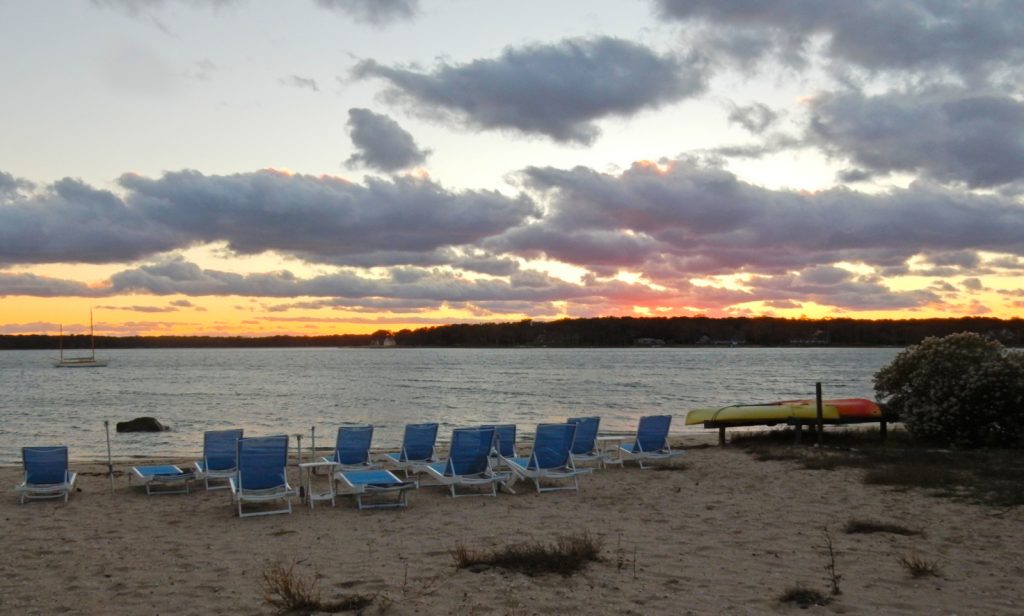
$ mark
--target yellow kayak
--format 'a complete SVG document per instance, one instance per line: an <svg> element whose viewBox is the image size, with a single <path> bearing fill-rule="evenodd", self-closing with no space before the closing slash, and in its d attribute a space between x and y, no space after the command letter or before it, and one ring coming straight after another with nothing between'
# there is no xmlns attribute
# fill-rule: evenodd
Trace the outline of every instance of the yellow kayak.
<svg viewBox="0 0 1024 616"><path fill-rule="evenodd" d="M803 400L790 400L764 404L746 405L734 405L718 408L708 408L692 410L686 416L686 425L702 424L706 421L729 423L784 421L788 419L807 419L812 420L817 418L816 401L809 399ZM882 411L876 402L862 398L845 398L842 399L823 400L823 419L834 419L868 420L882 417Z"/></svg>

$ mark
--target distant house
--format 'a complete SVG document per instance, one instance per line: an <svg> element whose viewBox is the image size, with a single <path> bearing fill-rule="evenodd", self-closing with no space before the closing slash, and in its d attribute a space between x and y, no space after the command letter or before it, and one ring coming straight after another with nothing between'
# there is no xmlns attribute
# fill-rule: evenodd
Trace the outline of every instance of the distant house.
<svg viewBox="0 0 1024 616"><path fill-rule="evenodd" d="M651 338L639 338L634 341L634 346L643 346L652 347L663 346L667 343L663 339Z"/></svg>
<svg viewBox="0 0 1024 616"><path fill-rule="evenodd" d="M397 344L395 339L393 335L389 335L384 337L376 337L370 340L370 347L393 347Z"/></svg>

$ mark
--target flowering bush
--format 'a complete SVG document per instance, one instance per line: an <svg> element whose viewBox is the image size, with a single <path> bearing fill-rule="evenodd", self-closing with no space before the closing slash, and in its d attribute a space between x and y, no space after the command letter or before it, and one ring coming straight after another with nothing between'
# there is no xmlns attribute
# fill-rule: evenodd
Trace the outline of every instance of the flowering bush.
<svg viewBox="0 0 1024 616"><path fill-rule="evenodd" d="M874 375L876 395L905 426L912 435L958 447L1019 446L1024 443L1024 353L1008 351L999 343L973 333L959 333L940 338L931 337L902 351L892 362Z"/></svg>

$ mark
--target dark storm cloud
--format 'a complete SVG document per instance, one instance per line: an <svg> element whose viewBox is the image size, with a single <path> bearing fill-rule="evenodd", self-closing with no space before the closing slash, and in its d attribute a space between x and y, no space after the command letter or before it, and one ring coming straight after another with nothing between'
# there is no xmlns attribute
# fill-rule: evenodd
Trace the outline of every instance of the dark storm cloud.
<svg viewBox="0 0 1024 616"><path fill-rule="evenodd" d="M962 182L973 188L993 187L1024 180L1024 103L1010 96L995 94L980 94L964 90L937 89L918 93L891 92L875 97L852 91L828 94L813 100L808 139L832 154L849 158L859 167L874 173L904 172L919 173L942 182Z"/></svg>
<svg viewBox="0 0 1024 616"><path fill-rule="evenodd" d="M366 257L378 252L436 263L446 262L434 253L447 247L475 243L521 224L526 219L540 213L527 196L507 197L495 191L450 191L435 182L413 178L367 179L364 184L354 184L338 178L291 175L270 171L209 177L194 171L181 171L153 179L131 174L120 177L125 196L93 188L77 180L65 179L32 194L0 198L0 263L103 262L133 261L176 249L214 242L226 242L232 250L248 254L275 251L325 263L344 264L348 259L366 266L379 265Z"/></svg>
<svg viewBox="0 0 1024 616"><path fill-rule="evenodd" d="M367 109L353 108L349 110L348 126L351 139L358 151L346 161L349 166L364 166L387 172L393 172L423 163L431 151L419 149L411 134L405 130L394 120L387 115L377 114Z"/></svg>
<svg viewBox="0 0 1024 616"><path fill-rule="evenodd" d="M419 0L316 0L317 5L346 15L360 22L368 23L377 26L383 26L395 22L412 19L419 12Z"/></svg>
<svg viewBox="0 0 1024 616"><path fill-rule="evenodd" d="M226 176L206 176L196 171L183 171L152 179L134 175L123 175L119 183L130 192L129 201L159 223L178 230L201 242L226 241L234 252L253 254L271 250L288 253L300 253L312 259L322 258L339 264L341 256L379 251L382 247L395 251L428 252L444 246L470 244L520 224L526 218L537 214L536 206L525 196L510 198L493 191L466 191L456 194L431 181L400 176L389 180L367 178L364 184L355 184L338 178L291 175L267 171Z"/></svg>
<svg viewBox="0 0 1024 616"><path fill-rule="evenodd" d="M145 212L130 206L112 192L95 189L77 180L66 178L29 195L20 195L0 201L0 262L17 263L87 262L104 263L133 260L187 244L189 238L174 228L152 220Z"/></svg>
<svg viewBox="0 0 1024 616"><path fill-rule="evenodd" d="M533 135L545 135L559 142L592 143L600 133L595 121L611 116L629 116L646 109L653 109L703 92L707 76L703 62L697 57L681 58L659 55L644 46L617 38L599 37L591 39L574 39L555 44L507 48L498 58L477 60L463 65L442 64L429 73L387 66L372 60L362 61L353 72L359 78L375 77L386 80L390 85L389 96L412 103L426 113L438 115L453 114L470 124L485 129L505 129Z"/></svg>
<svg viewBox="0 0 1024 616"><path fill-rule="evenodd" d="M656 11L665 19L712 26L711 41L718 41L722 50L738 58L753 59L774 51L780 59L794 63L805 59L811 37L826 36L825 53L832 59L874 71L952 71L969 80L985 76L1000 68L1019 66L1024 60L1024 14L1017 0L991 0L983 2L964 2L953 0L929 0L834 2L806 0L655 0Z"/></svg>
<svg viewBox="0 0 1024 616"><path fill-rule="evenodd" d="M898 265L917 254L984 250L1024 255L1024 210L1015 201L995 196L983 196L921 184L880 194L868 194L840 188L811 194L785 190L771 190L745 183L720 167L685 158L671 163L666 171L648 164L639 164L617 176L580 167L575 169L531 168L524 173L531 187L547 196L549 214L543 219L489 241L513 253L557 255L561 260L586 267L601 250L594 238L602 238L608 249L602 254L617 255L619 246L626 241L636 249L622 253L621 266L639 268L655 278L743 271L773 273L847 260L882 267Z"/></svg>

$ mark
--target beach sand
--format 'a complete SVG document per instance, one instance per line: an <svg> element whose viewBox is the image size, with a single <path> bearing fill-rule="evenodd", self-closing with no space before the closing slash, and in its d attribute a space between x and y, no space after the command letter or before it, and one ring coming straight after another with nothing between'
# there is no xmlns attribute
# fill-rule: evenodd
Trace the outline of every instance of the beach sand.
<svg viewBox="0 0 1024 616"><path fill-rule="evenodd" d="M20 479L20 468L0 468L0 479L9 489L0 502L3 531L0 535L0 614L273 614L261 596L261 573L274 564L293 566L298 576L316 577L324 601L352 593L379 595L367 613L410 614L771 614L804 613L867 614L1024 614L1024 510L1001 510L863 484L858 470L812 471L790 462L759 461L735 447L698 446L675 460L676 470L640 470L634 465L600 471L581 478L581 493L536 493L520 482L515 495L452 499L441 488L424 488L412 493L408 510L357 510L350 498L341 497L336 508L296 506L292 515L238 519L227 491L205 492L199 482L191 495L147 497L141 488L127 488L128 463L117 464L116 492L111 496L104 464L71 464L82 476L71 502L41 501L19 506L12 487ZM460 544L481 549L525 541L546 541L584 529L604 539L602 560L569 577L550 575L531 577L498 569L457 570L450 552ZM826 593L830 589L824 528L831 534L841 592L829 606L803 609L776 600L783 591L799 583ZM850 518L868 518L923 530L923 536L845 534L843 527ZM915 556L938 563L942 576L915 579L897 562L900 556Z"/></svg>

